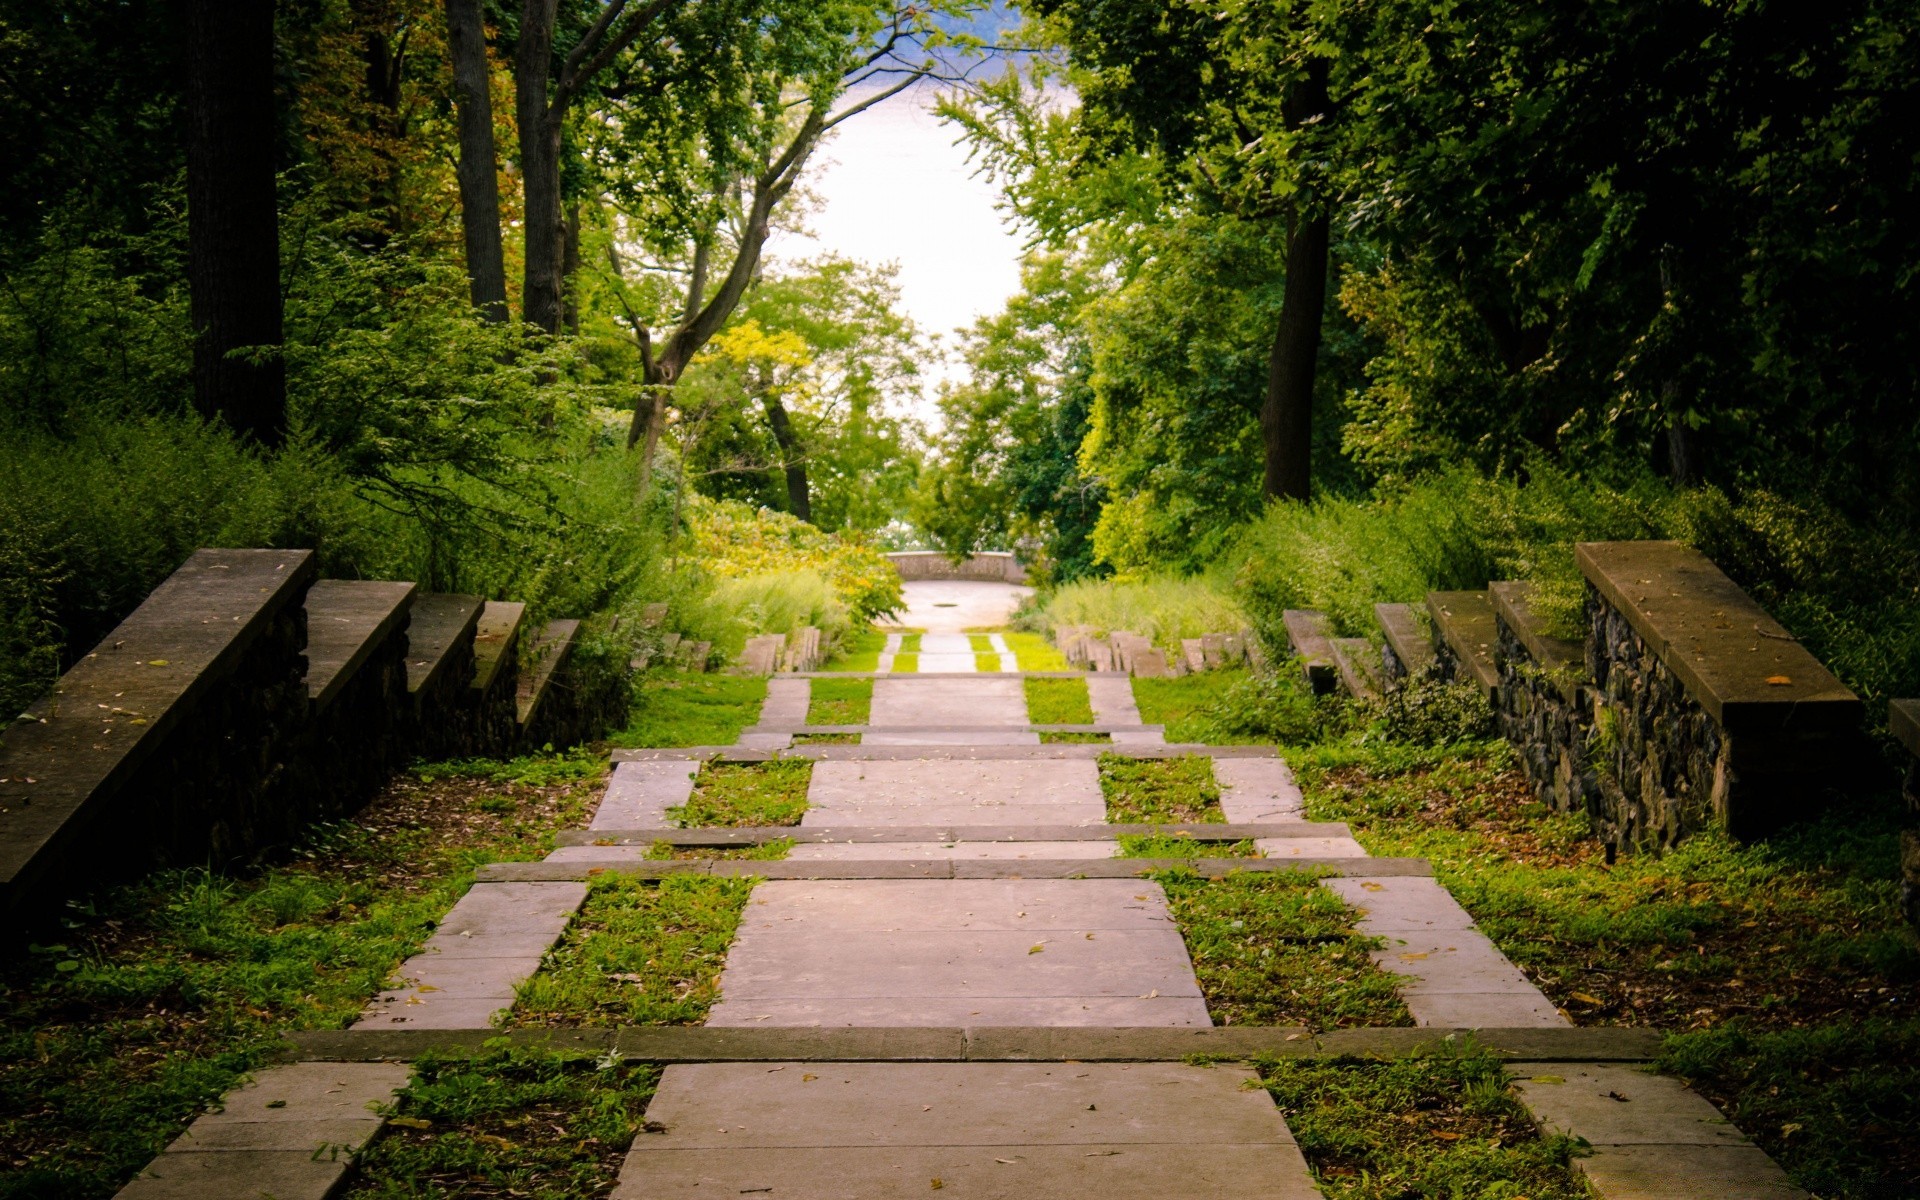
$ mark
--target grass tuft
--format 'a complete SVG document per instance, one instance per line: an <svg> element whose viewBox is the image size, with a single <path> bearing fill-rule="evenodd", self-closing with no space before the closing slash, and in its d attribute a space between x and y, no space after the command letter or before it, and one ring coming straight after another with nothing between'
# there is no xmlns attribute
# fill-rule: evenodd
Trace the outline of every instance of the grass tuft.
<svg viewBox="0 0 1920 1200"><path fill-rule="evenodd" d="M609 742L616 747L674 747L733 744L743 729L755 723L767 693L767 679L757 676L655 672L642 676L636 684L631 719L627 728L610 736Z"/></svg>
<svg viewBox="0 0 1920 1200"><path fill-rule="evenodd" d="M696 776L694 789L686 805L668 809L670 817L689 827L740 826L796 826L806 810L812 763L806 760L783 760L758 763L705 763Z"/></svg>
<svg viewBox="0 0 1920 1200"><path fill-rule="evenodd" d="M811 681L810 700L806 723L817 725L863 725L869 722L874 680L868 678L846 679L826 679L816 678Z"/></svg>
<svg viewBox="0 0 1920 1200"><path fill-rule="evenodd" d="M1091 724L1094 720L1086 681L1081 679L1042 679L1028 678L1023 681L1028 720L1033 724Z"/></svg>
<svg viewBox="0 0 1920 1200"><path fill-rule="evenodd" d="M1196 754L1164 759L1135 759L1108 752L1099 757L1099 778L1107 809L1107 820L1113 824L1224 822L1219 791L1214 779L1211 759Z"/></svg>

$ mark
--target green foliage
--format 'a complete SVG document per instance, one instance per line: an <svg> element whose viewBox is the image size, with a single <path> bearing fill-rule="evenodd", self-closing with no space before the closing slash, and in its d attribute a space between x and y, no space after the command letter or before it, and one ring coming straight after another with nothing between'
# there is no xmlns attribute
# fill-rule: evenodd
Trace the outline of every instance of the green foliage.
<svg viewBox="0 0 1920 1200"><path fill-rule="evenodd" d="M831 587L834 595L854 620L865 625L903 607L900 576L882 554L853 535L829 534L783 513L752 509L736 501L693 503L686 512L691 540L703 568L724 579L803 570L816 571Z"/></svg>
<svg viewBox="0 0 1920 1200"><path fill-rule="evenodd" d="M608 739L615 747L672 747L734 744L743 729L755 723L767 693L767 679L759 676L675 673L656 671L640 676L635 682L631 724Z"/></svg>
<svg viewBox="0 0 1920 1200"><path fill-rule="evenodd" d="M1181 579L1161 577L1128 580L1084 581L1062 585L1048 594L1045 603L1046 620L1054 628L1071 625L1089 626L1097 637L1124 630L1139 634L1172 651L1178 651L1181 639L1200 637L1204 634L1236 632L1246 626L1246 619L1233 599L1201 578Z"/></svg>
<svg viewBox="0 0 1920 1200"><path fill-rule="evenodd" d="M714 632L714 651L728 661L738 655L748 637L763 634L791 635L808 626L820 629L824 641L830 645L838 641L849 629L849 616L827 581L812 568L784 572L720 579L707 598L706 628Z"/></svg>
<svg viewBox="0 0 1920 1200"><path fill-rule="evenodd" d="M815 678L811 683L807 723L818 725L864 725L869 721L874 682L869 679L827 679Z"/></svg>
<svg viewBox="0 0 1920 1200"><path fill-rule="evenodd" d="M1094 720L1086 681L1077 679L1025 678L1023 685L1028 722L1035 724L1092 724Z"/></svg>
<svg viewBox="0 0 1920 1200"><path fill-rule="evenodd" d="M1200 754L1158 759L1135 759L1107 752L1098 758L1100 784L1106 806L1107 822L1117 824L1222 823L1225 819L1220 809L1220 793L1214 779L1211 759Z"/></svg>
<svg viewBox="0 0 1920 1200"><path fill-rule="evenodd" d="M693 792L685 805L667 810L674 820L689 827L783 826L798 824L807 807L812 763L806 760L784 760L758 763L708 763L695 776Z"/></svg>

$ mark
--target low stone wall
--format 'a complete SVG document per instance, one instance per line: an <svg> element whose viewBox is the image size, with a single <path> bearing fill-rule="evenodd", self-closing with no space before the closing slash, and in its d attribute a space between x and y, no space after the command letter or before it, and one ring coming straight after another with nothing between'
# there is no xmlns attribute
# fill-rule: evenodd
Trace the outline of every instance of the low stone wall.
<svg viewBox="0 0 1920 1200"><path fill-rule="evenodd" d="M929 551L892 552L885 556L905 581L942 580L983 581L1025 584L1027 576L1015 555L1009 552L978 552L958 562L941 552Z"/></svg>
<svg viewBox="0 0 1920 1200"><path fill-rule="evenodd" d="M1601 802L1600 780L1588 760L1587 733L1592 724L1593 706L1580 645L1549 636L1529 605L1530 586L1516 581L1491 584L1497 635L1493 656L1499 673L1493 701L1498 728L1516 750L1520 765L1540 798L1560 812L1587 812L1603 837L1608 835L1611 817Z"/></svg>

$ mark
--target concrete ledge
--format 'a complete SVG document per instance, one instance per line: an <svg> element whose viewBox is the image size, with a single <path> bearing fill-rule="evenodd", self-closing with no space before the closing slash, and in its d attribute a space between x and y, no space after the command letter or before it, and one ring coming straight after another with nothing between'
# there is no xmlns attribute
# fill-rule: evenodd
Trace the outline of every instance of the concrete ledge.
<svg viewBox="0 0 1920 1200"><path fill-rule="evenodd" d="M1365 638L1336 638L1331 640L1330 646L1336 668L1342 685L1350 695L1358 699L1371 700L1378 699L1383 684L1380 652Z"/></svg>
<svg viewBox="0 0 1920 1200"><path fill-rule="evenodd" d="M1700 552L1673 541L1578 543L1575 557L1584 576L1685 686L1690 696L1728 732L1780 728L1838 730L1856 727L1863 712L1861 701L1726 575Z"/></svg>
<svg viewBox="0 0 1920 1200"><path fill-rule="evenodd" d="M1579 642L1554 636L1546 632L1544 621L1533 612L1530 602L1534 584L1526 581L1501 581L1490 584L1488 590L1497 618L1509 628L1536 665L1545 670L1584 669L1585 661L1584 647Z"/></svg>
<svg viewBox="0 0 1920 1200"><path fill-rule="evenodd" d="M1390 679L1423 676L1434 658L1430 637L1411 604L1375 604L1375 614L1383 634L1388 657L1392 660L1387 672Z"/></svg>
<svg viewBox="0 0 1920 1200"><path fill-rule="evenodd" d="M417 590L413 583L351 580L317 580L308 591L305 603L307 619L307 686L314 711L325 710L351 682L360 668L397 631L406 630L410 640L410 608Z"/></svg>
<svg viewBox="0 0 1920 1200"><path fill-rule="evenodd" d="M579 620L563 619L548 622L537 634L532 646L534 666L531 672L519 678L516 691L516 716L523 730L532 723L536 713L572 649L580 627Z"/></svg>
<svg viewBox="0 0 1920 1200"><path fill-rule="evenodd" d="M743 730L742 735L790 734L797 735L883 733L891 736L928 733L945 735L964 734L1004 734L1010 731L1058 733L1164 733L1164 725L1098 723L1094 724L962 725L784 725L763 723Z"/></svg>
<svg viewBox="0 0 1920 1200"><path fill-rule="evenodd" d="M1238 1026L1190 1028L988 1027L897 1028L628 1026L576 1029L311 1031L289 1034L281 1055L287 1060L344 1062L406 1060L426 1053L473 1054L492 1044L597 1057L611 1052L629 1060L660 1063L739 1061L862 1061L885 1062L968 1061L1177 1061L1196 1056L1215 1058L1392 1058L1476 1048L1506 1059L1530 1062L1643 1062L1656 1057L1664 1034L1652 1029L1609 1027L1550 1029L1360 1027L1314 1032L1300 1026Z"/></svg>
<svg viewBox="0 0 1920 1200"><path fill-rule="evenodd" d="M999 860L987 859L762 861L723 859L652 861L622 859L497 863L479 867L474 878L481 883L575 881L611 874L643 880L685 875L702 875L791 880L934 879L1067 879L1134 878L1162 870L1187 869L1216 880L1229 874L1307 871L1343 877L1431 876L1428 860L1409 858L1299 857L1279 858L1144 858Z"/></svg>
<svg viewBox="0 0 1920 1200"><path fill-rule="evenodd" d="M1490 699L1498 685L1498 673L1494 657L1497 634L1495 612L1487 593L1475 591L1429 592L1427 606L1437 634L1458 662L1461 677L1476 684Z"/></svg>
<svg viewBox="0 0 1920 1200"><path fill-rule="evenodd" d="M1214 746L1192 743L1151 744L1069 743L1065 744L956 746L934 744L890 746L880 745L812 744L782 750L760 749L736 745L671 748L618 749L612 752L612 762L714 760L727 763L764 762L778 759L822 761L952 761L1096 760L1103 755L1116 753L1126 758L1159 759L1187 756L1236 759L1272 759L1280 756L1273 746ZM868 727L866 732L889 732L883 728Z"/></svg>
<svg viewBox="0 0 1920 1200"><path fill-rule="evenodd" d="M428 593L414 596L409 627L408 690L418 698L431 691L449 670L459 670L456 661L464 658L471 662L471 643L484 602L477 596L442 593ZM458 653L464 645L466 654Z"/></svg>
<svg viewBox="0 0 1920 1200"><path fill-rule="evenodd" d="M790 840L796 843L1038 842L1108 841L1123 836L1175 836L1210 842L1228 842L1258 838L1351 837L1348 825L1334 822L1281 822L1269 823L1105 824L1098 825L782 826L613 829L571 829L557 832L555 846L650 845L657 841L683 847L728 847Z"/></svg>
<svg viewBox="0 0 1920 1200"><path fill-rule="evenodd" d="M1283 622L1293 653L1302 659L1305 676L1316 694L1330 693L1337 686L1338 672L1331 640L1331 626L1326 615L1318 611L1289 609L1283 611Z"/></svg>
<svg viewBox="0 0 1920 1200"><path fill-rule="evenodd" d="M1889 729L1893 736L1913 755L1920 758L1920 700L1908 699L1896 699L1889 702Z"/></svg>
<svg viewBox="0 0 1920 1200"><path fill-rule="evenodd" d="M486 601L475 625L474 644L476 670L473 686L481 692L490 692L509 664L513 663L525 610L524 604L518 602ZM513 671L514 678L517 685L517 671Z"/></svg>
<svg viewBox="0 0 1920 1200"><path fill-rule="evenodd" d="M1022 584L1026 583L1026 574L1012 552L977 552L958 562L940 551L902 551L884 555L903 581L948 580L991 582Z"/></svg>

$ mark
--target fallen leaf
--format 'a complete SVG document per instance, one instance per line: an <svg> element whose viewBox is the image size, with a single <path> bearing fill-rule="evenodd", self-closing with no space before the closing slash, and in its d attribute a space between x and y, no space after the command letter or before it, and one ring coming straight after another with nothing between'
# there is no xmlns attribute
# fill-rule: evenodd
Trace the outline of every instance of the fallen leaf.
<svg viewBox="0 0 1920 1200"><path fill-rule="evenodd" d="M1786 675L1773 675L1766 678L1765 682L1769 685L1776 686L1782 686L1789 685L1793 682L1790 677Z"/></svg>
<svg viewBox="0 0 1920 1200"><path fill-rule="evenodd" d="M1444 1131L1436 1131L1432 1131L1432 1136L1437 1139L1449 1141L1461 1139L1464 1135L1456 1132Z"/></svg>
<svg viewBox="0 0 1920 1200"><path fill-rule="evenodd" d="M803 1082L809 1082L817 1080L818 1076L813 1074L808 1073L802 1075Z"/></svg>
<svg viewBox="0 0 1920 1200"><path fill-rule="evenodd" d="M930 1185L932 1190L940 1190L944 1188L944 1182L938 1177L931 1179Z"/></svg>
<svg viewBox="0 0 1920 1200"><path fill-rule="evenodd" d="M1571 994L1571 998L1582 1003L1594 1006L1600 1006L1605 1003L1598 998L1582 992L1575 992Z"/></svg>
<svg viewBox="0 0 1920 1200"><path fill-rule="evenodd" d="M419 1130L425 1130L432 1128L432 1122L426 1119L414 1117L396 1117L388 1119L390 1125Z"/></svg>
<svg viewBox="0 0 1920 1200"><path fill-rule="evenodd" d="M1041 953L1044 949L1044 944L1034 944L1028 951L1029 955Z"/></svg>
<svg viewBox="0 0 1920 1200"><path fill-rule="evenodd" d="M1552 1075L1538 1075L1531 1078L1531 1082L1542 1084L1565 1084L1564 1077Z"/></svg>

